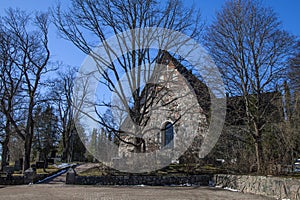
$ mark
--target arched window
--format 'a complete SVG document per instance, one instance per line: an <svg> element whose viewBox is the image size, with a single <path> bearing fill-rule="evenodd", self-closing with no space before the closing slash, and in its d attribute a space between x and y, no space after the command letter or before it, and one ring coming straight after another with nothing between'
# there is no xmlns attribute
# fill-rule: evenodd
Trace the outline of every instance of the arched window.
<svg viewBox="0 0 300 200"><path fill-rule="evenodd" d="M169 122L167 122L165 126L164 133L164 146L168 145L169 148L172 148L174 145L174 140L173 142L174 136L174 131L173 124Z"/></svg>

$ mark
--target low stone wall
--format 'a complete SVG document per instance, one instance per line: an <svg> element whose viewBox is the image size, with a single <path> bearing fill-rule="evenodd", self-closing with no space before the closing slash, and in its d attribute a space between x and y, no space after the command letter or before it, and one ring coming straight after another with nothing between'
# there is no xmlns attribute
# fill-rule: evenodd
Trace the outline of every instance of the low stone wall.
<svg viewBox="0 0 300 200"><path fill-rule="evenodd" d="M238 191L246 193L250 193L262 195L275 198L277 199L281 199L300 200L300 179L287 178L277 177L261 176L239 175L232 175L218 174L220 175L215 175L214 180L216 185L224 188L226 187L238 190Z"/></svg>
<svg viewBox="0 0 300 200"><path fill-rule="evenodd" d="M20 185L24 184L24 176L9 176L5 177L0 177L0 185Z"/></svg>
<svg viewBox="0 0 300 200"><path fill-rule="evenodd" d="M68 168L70 167L66 167L66 168L59 169L58 171L47 174L37 174L30 168L31 171L19 176L8 175L0 177L0 185L19 185L33 183L37 183L37 182L53 175L59 173L59 172Z"/></svg>
<svg viewBox="0 0 300 200"><path fill-rule="evenodd" d="M48 174L34 174L34 176L32 177L28 177L23 175L17 176L10 176L0 177L0 185L17 185L28 184L32 182L35 183L40 180L45 178L50 175Z"/></svg>
<svg viewBox="0 0 300 200"><path fill-rule="evenodd" d="M148 185L152 186L175 185L195 185L208 186L214 176L210 175L202 175L180 176L143 176L139 175L117 176L77 176L73 173L68 173L66 179L66 184L93 185Z"/></svg>

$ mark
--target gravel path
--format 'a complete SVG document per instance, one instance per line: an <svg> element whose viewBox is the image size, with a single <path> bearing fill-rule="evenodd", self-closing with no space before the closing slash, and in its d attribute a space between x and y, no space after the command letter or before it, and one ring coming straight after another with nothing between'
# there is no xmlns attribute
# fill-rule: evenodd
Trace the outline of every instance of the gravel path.
<svg viewBox="0 0 300 200"><path fill-rule="evenodd" d="M53 179L47 182L47 184L52 184L50 185L54 184L57 184L64 185L66 180L66 173L65 173L61 175L56 177Z"/></svg>
<svg viewBox="0 0 300 200"><path fill-rule="evenodd" d="M215 188L203 187L172 187L128 186L103 187L97 186L79 186L60 184L39 184L37 185L9 186L0 188L0 199L7 200L74 200L146 200L198 200L258 200L269 199L269 198L248 194L244 194Z"/></svg>

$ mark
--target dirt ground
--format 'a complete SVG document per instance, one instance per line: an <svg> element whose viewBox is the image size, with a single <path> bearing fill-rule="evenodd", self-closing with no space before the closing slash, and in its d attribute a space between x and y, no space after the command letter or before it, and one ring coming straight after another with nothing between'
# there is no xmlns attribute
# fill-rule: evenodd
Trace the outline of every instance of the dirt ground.
<svg viewBox="0 0 300 200"><path fill-rule="evenodd" d="M203 200L259 200L268 199L268 198L255 195L238 193L215 188L203 187L166 187L134 186L114 186L110 187L96 186L77 186L61 184L40 184L36 185L9 186L0 186L0 199L3 200L76 200L151 200Z"/></svg>

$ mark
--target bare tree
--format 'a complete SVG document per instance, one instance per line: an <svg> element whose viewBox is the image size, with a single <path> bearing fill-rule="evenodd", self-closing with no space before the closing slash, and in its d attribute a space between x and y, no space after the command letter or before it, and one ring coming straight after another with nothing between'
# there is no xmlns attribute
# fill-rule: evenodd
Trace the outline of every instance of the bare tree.
<svg viewBox="0 0 300 200"><path fill-rule="evenodd" d="M75 77L77 70L73 67L66 66L66 69L62 70L58 72L58 77L53 80L54 86L51 90L49 95L55 104L58 111L59 125L59 130L61 134L62 154L62 160L68 162L72 161L72 159L74 152L72 152L72 139L74 138L74 134L78 134L76 132L73 113L72 106L73 89L74 85Z"/></svg>
<svg viewBox="0 0 300 200"><path fill-rule="evenodd" d="M292 90L296 92L300 90L300 80L299 82L300 76L300 42L297 43L297 48L296 55L291 59L288 72L288 77L290 84Z"/></svg>
<svg viewBox="0 0 300 200"><path fill-rule="evenodd" d="M253 0L231 0L226 2L221 11L217 12L216 19L209 28L206 37L208 47L212 56L222 72L225 81L227 85L227 89L231 96L241 96L245 108L244 110L245 114L242 120L246 123L248 133L250 134L255 146L256 163L259 172L263 172L265 165L265 161L263 153L263 135L264 129L267 123L274 119L274 111L272 102L278 97L278 93L275 92L285 73L287 60L293 49L294 43L294 39L290 34L285 31L281 30L281 24L277 16L272 9L263 7L260 2ZM265 95L266 91L270 94Z"/></svg>
<svg viewBox="0 0 300 200"><path fill-rule="evenodd" d="M300 88L300 81L299 83L300 75L300 44L298 41L297 46L297 50L295 56L293 56L289 64L287 81L284 82L284 92L285 120L281 128L281 133L285 135L282 137L282 141L286 150L285 156L286 160L286 163L293 163L295 158L299 157L300 149L299 143L300 137L299 127L300 121L300 96L299 92Z"/></svg>
<svg viewBox="0 0 300 200"><path fill-rule="evenodd" d="M62 37L70 41L84 53L92 55L96 63L100 78L98 80L108 93L115 95L117 101L112 101L102 98L95 109L98 115L98 123L105 127L109 132L113 132L118 139L135 147L136 151L143 151L142 145L146 143L142 137L140 127L144 127L148 122L150 107L154 105L154 100L157 96L158 91L163 88L157 85L148 83L153 77L153 64L158 59L165 47L155 50L149 48L149 41L143 39L151 37L151 32L145 33L140 29L151 27L155 28L157 27L179 31L188 35L195 39L199 39L202 26L199 20L199 12L193 8L185 8L180 0L178 0L161 3L153 0L146 1L140 0L135 1L129 0L97 0L93 1L77 0L73 0L71 8L64 12L59 5L53 10L55 24L59 31ZM124 140L121 136L125 131L119 128L123 124L126 117L122 119L118 119L119 126L117 127L105 119L104 114L98 107L118 110L118 115L123 117L128 115L132 119L134 127L131 131L136 140L130 141ZM117 35L117 48L121 53L120 57L113 46L110 46L106 41L111 35ZM99 53L94 51L94 47L97 47L98 42L104 44L104 52ZM163 38L154 38L159 42L163 43ZM125 92L125 87L129 87L129 92ZM172 41L167 41L167 45L171 45ZM129 31L137 28L141 28L136 31ZM127 39L131 42L125 41ZM102 59L106 57L109 59Z"/></svg>
<svg viewBox="0 0 300 200"><path fill-rule="evenodd" d="M21 75L17 76L21 88L22 102L19 112L23 112L25 115L24 128L19 125L15 117L14 112L5 112L6 117L10 122L12 126L17 133L25 142L24 147L24 171L30 167L30 158L32 141L34 130L34 122L33 115L34 109L38 100L39 89L42 76L48 71L47 66L50 55L50 52L48 48L48 15L44 13L38 13L32 17L33 16L24 12L25 11L9 9L6 16L2 18L3 29L3 33L10 35L15 44L12 48L12 55L17 54L13 57L10 57L13 68Z"/></svg>
<svg viewBox="0 0 300 200"><path fill-rule="evenodd" d="M22 79L21 78L23 75L14 64L18 54L16 50L18 45L15 37L10 35L5 32L5 27L1 22L0 27L0 63L1 67L0 80L1 102L0 106L1 118L1 136L2 154L1 171L6 165L9 150L8 146L11 136L12 128L12 124L11 119L7 116L13 115L15 120L19 119L19 115L14 111L18 109L21 97L20 96L20 92Z"/></svg>

